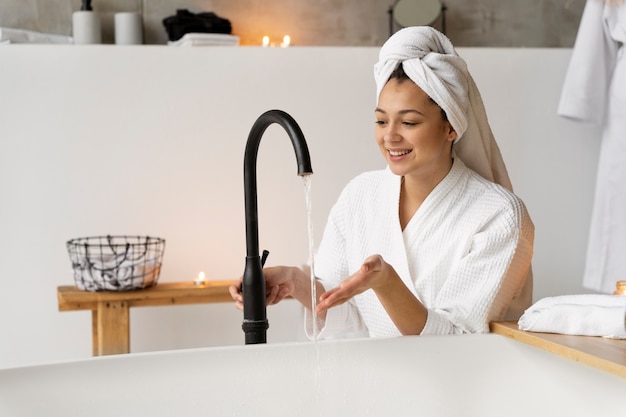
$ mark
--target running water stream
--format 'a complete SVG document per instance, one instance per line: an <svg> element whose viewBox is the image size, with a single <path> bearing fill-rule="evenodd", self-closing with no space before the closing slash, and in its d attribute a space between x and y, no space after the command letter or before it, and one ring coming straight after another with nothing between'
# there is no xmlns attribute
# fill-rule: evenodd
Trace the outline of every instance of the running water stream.
<svg viewBox="0 0 626 417"><path fill-rule="evenodd" d="M318 317L316 313L317 297L315 271L314 264L315 266L314 258L315 250L313 224L312 219L311 175L304 175L303 177L305 192L306 209L307 219L307 226L309 246L311 293L311 309L312 331L312 335L314 343L316 355L315 380L317 403L317 407L320 417L322 416L321 387L320 378L321 374L320 353L318 344L319 324Z"/></svg>
<svg viewBox="0 0 626 417"><path fill-rule="evenodd" d="M304 175L303 178L305 189L306 212L307 216L307 225L309 249L310 269L311 297L311 306L312 332L313 340L317 342L319 327L318 318L314 311L316 311L317 299L316 282L314 268L314 259L315 249L312 216L311 189L311 175Z"/></svg>

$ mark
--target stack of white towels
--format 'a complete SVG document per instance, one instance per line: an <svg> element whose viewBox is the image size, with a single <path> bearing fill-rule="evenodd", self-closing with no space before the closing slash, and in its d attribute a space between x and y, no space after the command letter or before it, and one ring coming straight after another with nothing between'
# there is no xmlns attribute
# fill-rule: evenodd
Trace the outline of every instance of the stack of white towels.
<svg viewBox="0 0 626 417"><path fill-rule="evenodd" d="M19 29L6 28L0 27L0 44L22 43L45 44L70 44L74 42L71 36L67 36L37 32Z"/></svg>
<svg viewBox="0 0 626 417"><path fill-rule="evenodd" d="M626 339L626 295L583 294L581 295L567 295L543 298L526 310L518 322L520 330L537 332L554 333L572 335L595 336L617 339Z"/></svg>
<svg viewBox="0 0 626 417"><path fill-rule="evenodd" d="M234 35L226 34L202 33L187 33L178 40L176 41L169 41L167 45L174 46L239 46L239 37Z"/></svg>

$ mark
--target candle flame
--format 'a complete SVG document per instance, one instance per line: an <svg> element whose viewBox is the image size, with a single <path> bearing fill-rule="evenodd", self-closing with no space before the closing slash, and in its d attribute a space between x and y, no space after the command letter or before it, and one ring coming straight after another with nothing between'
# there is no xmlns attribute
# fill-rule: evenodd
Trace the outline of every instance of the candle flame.
<svg viewBox="0 0 626 417"><path fill-rule="evenodd" d="M270 42L270 38L267 35L263 37L262 42L262 46L265 47L269 46Z"/></svg>
<svg viewBox="0 0 626 417"><path fill-rule="evenodd" d="M193 280L194 285L200 286L204 286L207 282L205 279L205 275L204 272L200 272L197 278Z"/></svg>
<svg viewBox="0 0 626 417"><path fill-rule="evenodd" d="M289 35L285 35L282 42L281 47L288 47L290 45L291 41L291 39Z"/></svg>

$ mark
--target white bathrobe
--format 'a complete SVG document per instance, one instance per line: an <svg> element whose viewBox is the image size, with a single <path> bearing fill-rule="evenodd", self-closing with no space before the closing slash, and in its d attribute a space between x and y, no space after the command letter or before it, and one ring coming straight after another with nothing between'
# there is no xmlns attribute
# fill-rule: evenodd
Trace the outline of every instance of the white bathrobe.
<svg viewBox="0 0 626 417"><path fill-rule="evenodd" d="M587 288L606 293L614 292L616 281L626 279L626 162L626 65L623 46L626 41L626 5L609 5L601 0L588 0L582 18L573 52L564 84L558 112L562 116L603 126L602 143L597 176L596 191L591 222L583 284Z"/></svg>
<svg viewBox="0 0 626 417"><path fill-rule="evenodd" d="M531 281L526 279L530 271L534 233L534 227L521 200L503 187L486 180L467 168L459 158L455 158L451 171L425 200L403 232L399 222L399 202L401 179L388 169L361 174L349 183L332 209L315 260L315 273L327 290L336 286L344 279L358 270L367 256L379 254L395 269L406 285L428 309L427 322L422 334L446 334L487 332L489 321L503 319L511 306L512 317L517 318L531 303ZM344 304L329 310L320 338L355 336L393 336L401 335L371 289Z"/></svg>

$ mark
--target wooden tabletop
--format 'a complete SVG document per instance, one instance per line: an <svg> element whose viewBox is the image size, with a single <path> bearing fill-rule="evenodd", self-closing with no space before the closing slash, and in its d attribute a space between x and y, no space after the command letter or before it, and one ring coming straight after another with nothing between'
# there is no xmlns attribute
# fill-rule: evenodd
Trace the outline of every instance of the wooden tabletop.
<svg viewBox="0 0 626 417"><path fill-rule="evenodd" d="M559 355L621 376L626 378L626 340L609 339L600 337L580 336L575 336L559 334L530 332L519 330L517 322L492 322L489 329L494 333L509 337L518 341L532 345Z"/></svg>
<svg viewBox="0 0 626 417"><path fill-rule="evenodd" d="M174 305L225 302L233 302L228 290L228 288L235 280L208 280L202 285L196 285L191 281L185 282L159 283L152 287L140 290L115 292L111 291L88 292L80 290L75 286L61 286L57 288L57 292L59 311L84 310L96 310L98 302L109 301L126 301L129 307Z"/></svg>

